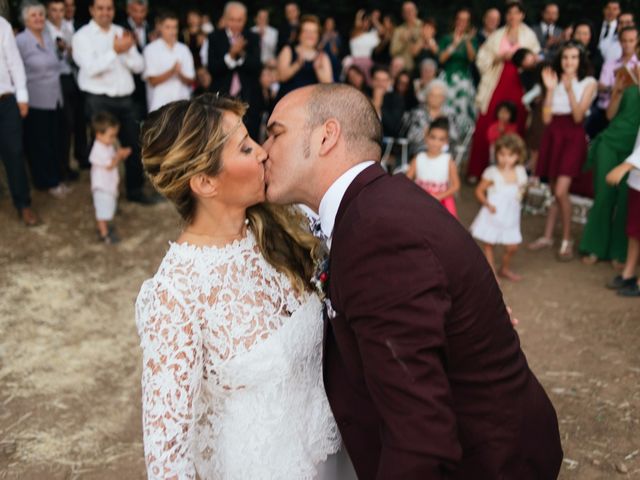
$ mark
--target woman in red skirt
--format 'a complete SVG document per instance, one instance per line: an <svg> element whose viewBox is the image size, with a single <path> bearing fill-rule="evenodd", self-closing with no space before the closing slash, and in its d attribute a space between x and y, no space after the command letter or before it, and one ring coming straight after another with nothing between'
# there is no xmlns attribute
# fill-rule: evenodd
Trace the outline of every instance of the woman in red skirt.
<svg viewBox="0 0 640 480"><path fill-rule="evenodd" d="M467 178L472 181L478 179L489 163L490 147L487 138L487 131L494 120L497 107L503 102L508 101L516 104L518 113L517 118L519 133L523 136L527 114L521 100L524 93L520 80L517 68L512 61L513 54L520 48L526 48L537 54L540 50L540 45L534 32L524 22L524 9L521 2L512 0L507 2L505 14L506 18L506 26L499 29L489 36L487 40L479 50L476 63L482 76L476 98L476 102L479 112L470 153L467 174Z"/></svg>
<svg viewBox="0 0 640 480"><path fill-rule="evenodd" d="M587 145L584 121L587 113L597 93L597 81L590 75L590 65L583 46L576 42L569 42L561 47L553 66L543 69L542 76L546 92L543 108L543 120L546 125L542 138L536 175L548 180L555 199L554 204L550 207L543 236L530 244L529 249L536 250L553 246L553 233L559 214L562 222L562 240L558 255L558 260L565 261L573 259L573 242L570 235L571 219L571 204L569 194L572 181L580 175L587 153Z"/></svg>

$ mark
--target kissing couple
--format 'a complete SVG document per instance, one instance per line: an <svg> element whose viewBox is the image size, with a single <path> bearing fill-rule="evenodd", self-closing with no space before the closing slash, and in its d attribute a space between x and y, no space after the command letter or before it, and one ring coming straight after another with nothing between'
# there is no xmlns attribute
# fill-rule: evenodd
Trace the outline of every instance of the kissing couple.
<svg viewBox="0 0 640 480"><path fill-rule="evenodd" d="M298 89L281 98L268 121L268 138L262 147L251 138L242 122L246 107L238 101L210 94L170 104L151 114L142 130L142 158L147 175L156 189L174 204L184 221L184 230L170 246L155 276L143 283L136 304L136 321L143 352L142 392L145 460L149 479L195 479L360 480L501 479L555 479L559 473L562 455L556 412L528 365L492 270L470 235L440 204L403 176L389 176L380 165L382 128L373 105L362 93L347 85L325 84ZM297 204L304 204L319 215L313 229Z"/></svg>

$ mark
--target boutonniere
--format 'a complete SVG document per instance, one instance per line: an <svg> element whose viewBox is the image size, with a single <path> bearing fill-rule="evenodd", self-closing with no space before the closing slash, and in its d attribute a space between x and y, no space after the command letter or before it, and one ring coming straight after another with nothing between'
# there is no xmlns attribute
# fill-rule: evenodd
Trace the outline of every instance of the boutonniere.
<svg viewBox="0 0 640 480"><path fill-rule="evenodd" d="M311 281L317 292L321 300L325 300L327 296L328 291L329 273L329 259L327 255L315 262L315 269L314 274Z"/></svg>

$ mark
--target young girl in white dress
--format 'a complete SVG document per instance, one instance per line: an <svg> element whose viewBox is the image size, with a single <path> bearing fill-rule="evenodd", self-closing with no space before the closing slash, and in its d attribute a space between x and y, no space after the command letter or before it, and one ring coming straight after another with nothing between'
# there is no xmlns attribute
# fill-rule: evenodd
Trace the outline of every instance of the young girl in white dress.
<svg viewBox="0 0 640 480"><path fill-rule="evenodd" d="M156 274L142 285L136 304L136 320L143 352L142 384L144 445L148 479L246 480L251 479L344 479L335 464L341 440L325 394L322 377L322 348L323 326L321 303L311 286L318 242L304 226L305 217L291 210L265 205L264 163L268 155L249 135L241 120L246 108L238 102L209 94L190 100L171 103L152 113L143 125L142 154L145 171L157 190L173 202L186 224L177 242L172 242Z"/></svg>
<svg viewBox="0 0 640 480"><path fill-rule="evenodd" d="M408 178L415 181L417 185L440 201L443 206L456 218L458 218L454 195L459 191L460 183L457 167L449 152L444 151L449 141L449 123L447 118L442 117L434 120L425 131L426 152L419 152L411 161L407 173Z"/></svg>
<svg viewBox="0 0 640 480"><path fill-rule="evenodd" d="M522 237L520 229L521 203L527 184L527 175L523 164L525 159L526 147L522 139L516 134L511 133L503 136L495 142L496 165L488 167L483 173L482 178L475 191L476 197L483 206L471 226L471 232L474 238L482 242L483 249L488 261L497 275L513 281L519 281L522 277L511 270L511 262L513 257L522 241ZM505 249L500 268L496 270L494 255L494 249L496 245L504 245Z"/></svg>

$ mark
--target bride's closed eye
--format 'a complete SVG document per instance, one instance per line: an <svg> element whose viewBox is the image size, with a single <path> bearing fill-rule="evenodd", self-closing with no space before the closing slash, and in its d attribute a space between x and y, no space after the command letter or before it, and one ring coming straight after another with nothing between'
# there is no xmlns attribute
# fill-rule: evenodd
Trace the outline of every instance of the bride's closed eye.
<svg viewBox="0 0 640 480"><path fill-rule="evenodd" d="M241 152L244 154L250 154L253 150L253 148L249 146L244 146L241 148Z"/></svg>

